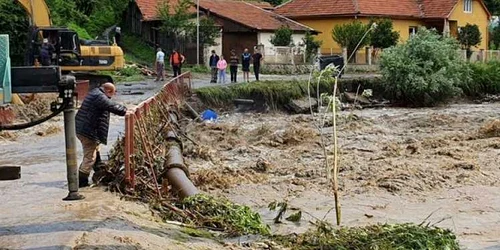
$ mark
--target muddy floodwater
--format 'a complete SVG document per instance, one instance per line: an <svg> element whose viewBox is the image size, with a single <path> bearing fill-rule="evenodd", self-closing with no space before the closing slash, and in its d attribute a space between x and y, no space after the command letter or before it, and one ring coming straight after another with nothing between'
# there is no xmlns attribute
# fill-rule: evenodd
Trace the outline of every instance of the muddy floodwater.
<svg viewBox="0 0 500 250"><path fill-rule="evenodd" d="M432 109L372 109L341 113L338 124L340 183L343 226L357 226L379 223L423 222L452 229L457 234L462 245L468 249L500 249L500 150L499 123L491 122L499 117L500 104L477 105L466 104ZM259 210L271 225L275 214L268 211L267 206L272 201L287 201L292 208L301 209L304 215L303 221L299 224L287 222L272 227L276 233L302 232L309 227L308 221L325 218L331 222L335 222L333 195L327 181L323 150L320 144L320 134L312 115L260 114L245 113L223 116L216 124L189 125L188 132L194 140L206 146L193 150L190 162L198 186L210 193L226 196L233 200ZM331 123L322 128L328 152L333 152L332 128Z"/></svg>
<svg viewBox="0 0 500 250"><path fill-rule="evenodd" d="M342 208L342 226L359 226L377 223L423 222L452 229L457 235L464 249L500 250L500 124L490 122L500 117L500 104L462 104L432 109L402 109L398 108L372 109L341 112L338 121L339 155L339 184ZM185 141L185 155L195 184L204 191L214 195L221 195L251 207L260 213L276 233L300 233L308 228L311 220L322 219L335 223L333 195L327 180L320 134L323 134L328 153L333 151L332 128L330 121L320 131L316 126L316 119L309 115L290 115L278 112L264 113L235 113L221 114L218 122L205 124L189 123L184 130L198 145ZM81 191L88 198L77 202L65 202L61 200L67 193L62 118L58 117L50 123L14 134L3 134L0 140L0 165L9 164L22 165L22 180L0 182L0 249L225 249L236 249L211 240L189 237L181 227L165 223L152 216L145 204L125 201L99 187L86 188ZM117 100L131 107L154 93L160 86L148 83L119 86ZM276 225L272 222L275 214L266 208L271 201L287 201L291 209L302 209L303 218L300 223L286 222ZM116 139L123 130L123 118L114 116L111 122L110 139Z"/></svg>

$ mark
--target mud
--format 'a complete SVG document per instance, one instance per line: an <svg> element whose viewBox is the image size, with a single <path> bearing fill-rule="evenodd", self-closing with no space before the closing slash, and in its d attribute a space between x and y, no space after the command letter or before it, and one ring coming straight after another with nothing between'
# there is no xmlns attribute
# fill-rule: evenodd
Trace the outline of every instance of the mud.
<svg viewBox="0 0 500 250"><path fill-rule="evenodd" d="M343 226L365 225L374 223L429 222L455 231L465 249L500 250L500 177L498 164L500 145L496 122L500 104L472 105L467 104L433 109L374 109L342 113L339 119L340 180ZM85 201L67 203L60 201L67 193L63 135L52 126L62 127L62 117L58 116L48 123L16 133L0 133L0 164L22 165L22 180L0 183L0 248L21 249L239 249L233 244L222 245L211 240L191 237L181 228L158 221L144 204L124 201L100 188L84 188ZM330 222L335 222L333 196L327 180L319 133L310 115L261 114L242 113L238 114L221 114L221 120L214 124L190 124L187 128L188 134L198 145L186 142L186 160L189 165L193 180L202 190L215 195L222 195L258 210L276 233L300 233L308 228L310 220L326 218ZM130 107L154 94L162 85L149 81L119 85L116 100ZM275 200L288 202L289 207L303 210L303 220L298 223L286 222L278 225L272 224L275 213L268 210L266 205ZM109 141L116 139L123 131L123 117L112 116ZM333 149L331 137L332 126L323 128L329 152ZM194 86L205 86L205 80L195 79ZM252 238L238 238L230 241L236 243L245 242ZM103 155L112 146L102 147ZM139 92L145 95L128 95ZM37 137L39 131L46 134Z"/></svg>
<svg viewBox="0 0 500 250"><path fill-rule="evenodd" d="M344 226L362 225L377 222L421 222L432 214L428 221L455 230L464 246L473 249L500 249L500 202L499 145L497 112L500 105L457 105L436 109L384 109L343 112L339 119L340 169L339 178L342 197ZM226 114L215 124L189 124L187 133L201 146L186 144L190 147L206 149L202 155L189 155L188 161L196 182L210 193L227 196L261 211L270 224L274 215L265 208L274 200L288 200L290 204L305 211L307 219L299 226L292 223L274 227L277 232L286 233L302 231L308 226L307 220L324 217L333 206L333 195L327 181L319 130L315 126L315 121L310 115L262 114ZM333 152L332 127L322 128L328 152ZM207 176L206 171L212 173L200 183L199 176ZM334 214L330 213L327 218L334 223Z"/></svg>

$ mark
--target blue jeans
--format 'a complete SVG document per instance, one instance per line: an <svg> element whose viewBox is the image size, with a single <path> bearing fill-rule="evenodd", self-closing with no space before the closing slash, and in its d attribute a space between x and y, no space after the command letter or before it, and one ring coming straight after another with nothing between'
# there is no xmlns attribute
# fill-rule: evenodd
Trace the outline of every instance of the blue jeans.
<svg viewBox="0 0 500 250"><path fill-rule="evenodd" d="M226 71L225 69L221 70L219 69L218 73L219 83L225 84L226 80Z"/></svg>

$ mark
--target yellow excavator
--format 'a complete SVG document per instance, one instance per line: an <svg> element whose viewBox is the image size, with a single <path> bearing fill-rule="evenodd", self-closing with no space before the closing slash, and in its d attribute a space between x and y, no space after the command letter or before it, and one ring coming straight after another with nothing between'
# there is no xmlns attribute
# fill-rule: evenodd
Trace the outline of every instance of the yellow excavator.
<svg viewBox="0 0 500 250"><path fill-rule="evenodd" d="M40 47L45 39L53 45L55 50L52 64L60 66L62 73L76 76L76 80L89 80L91 86L97 86L104 82L114 82L110 76L96 74L95 71L113 71L122 69L125 63L123 51L114 41L110 44L106 41L92 41L80 40L77 33L71 29L54 27L52 25L49 8L44 0L16 0L26 11L30 18L30 27L28 39L28 46L25 58L25 66L34 66L41 62L40 57Z"/></svg>

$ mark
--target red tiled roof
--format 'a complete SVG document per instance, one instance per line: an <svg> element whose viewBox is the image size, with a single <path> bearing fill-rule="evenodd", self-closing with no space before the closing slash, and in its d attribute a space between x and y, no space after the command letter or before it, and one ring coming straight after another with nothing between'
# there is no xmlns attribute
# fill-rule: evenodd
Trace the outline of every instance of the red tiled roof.
<svg viewBox="0 0 500 250"><path fill-rule="evenodd" d="M178 0L135 0L136 4L141 12L144 21L149 21L158 20L158 11L164 3L168 3L170 5L170 9L169 11L172 15L175 11L175 7L178 3ZM189 12L195 14L196 10L193 6L189 11Z"/></svg>
<svg viewBox="0 0 500 250"><path fill-rule="evenodd" d="M349 15L357 13L357 9L355 5L353 0L293 0L283 5L279 6L275 8L275 12L282 15L289 17L312 16L339 15Z"/></svg>
<svg viewBox="0 0 500 250"><path fill-rule="evenodd" d="M212 14L231 20L249 28L258 30L273 31L283 26L287 26L294 31L302 31L313 30L306 26L267 10L258 7L246 2L241 1L221 0L200 0L200 8L208 11Z"/></svg>
<svg viewBox="0 0 500 250"><path fill-rule="evenodd" d="M441 18L448 17L457 3L458 0L442 0L438 1L434 0L420 0L421 2L422 11L425 13L425 17L430 18Z"/></svg>
<svg viewBox="0 0 500 250"><path fill-rule="evenodd" d="M357 2L358 7L358 11L360 14L367 15L396 16L421 17L422 14L418 4L415 0L355 0L352 2Z"/></svg>
<svg viewBox="0 0 500 250"><path fill-rule="evenodd" d="M276 13L289 17L339 16L345 15L378 16L403 17L426 18L446 18L450 15L458 0L292 0L274 9ZM484 5L484 2L480 1Z"/></svg>

